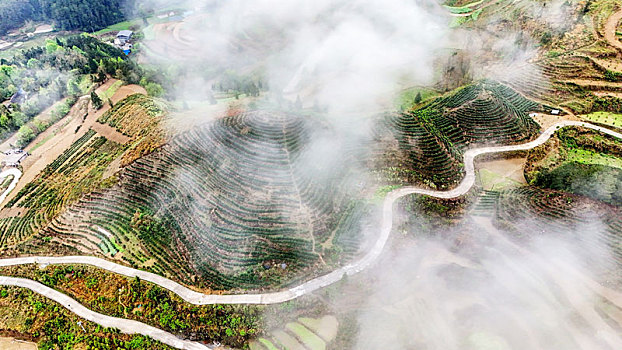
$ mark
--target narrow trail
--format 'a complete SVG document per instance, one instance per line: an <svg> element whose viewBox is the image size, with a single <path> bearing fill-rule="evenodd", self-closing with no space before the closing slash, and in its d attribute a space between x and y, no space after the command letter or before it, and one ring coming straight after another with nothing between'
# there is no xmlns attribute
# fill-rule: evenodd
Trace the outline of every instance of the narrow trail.
<svg viewBox="0 0 622 350"><path fill-rule="evenodd" d="M584 122L574 121L563 121L550 126L536 139L527 143L516 145L486 147L468 150L464 155L465 175L458 187L448 191L439 191L410 187L404 187L388 193L384 200L382 211L382 221L378 238L372 248L359 260L320 277L315 278L297 286L282 291L259 294L215 295L204 294L190 289L162 276L121 265L102 259L90 256L45 257L47 256L0 259L0 267L30 264L85 264L129 277L138 277L173 292L187 302L197 305L216 304L273 304L285 302L310 293L339 281L346 275L351 275L361 272L376 262L381 254L389 238L393 222L393 205L399 199L410 194L420 194L438 198L449 199L464 195L471 189L476 179L474 159L481 154L528 150L543 144L560 128L570 126L582 126L622 139L622 134L609 129ZM60 303L79 316L107 327L113 326L126 333L140 333L181 349L206 349L203 345L190 342L194 347L170 334L132 320L112 318L94 313L67 296L31 280L6 277L0 277L0 285L9 285L27 288Z"/></svg>

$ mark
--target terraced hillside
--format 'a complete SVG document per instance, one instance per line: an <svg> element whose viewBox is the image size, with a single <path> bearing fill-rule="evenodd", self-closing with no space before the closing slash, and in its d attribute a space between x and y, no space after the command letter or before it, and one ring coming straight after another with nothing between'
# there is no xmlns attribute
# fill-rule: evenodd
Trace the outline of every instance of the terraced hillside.
<svg viewBox="0 0 622 350"><path fill-rule="evenodd" d="M133 157L136 150L143 150L159 140L155 118L163 114L162 106L158 106L154 101L144 95L136 94L120 102L111 110L102 116L102 118L121 118L132 119L142 133L150 133L150 137L134 133L124 145L110 140L91 129L75 140L73 144L47 166L34 180L29 183L12 199L5 205L6 210L18 214L4 215L0 221L0 246L4 249L18 247L30 253L38 252L42 246L48 245L50 241L63 245L68 242L64 239L54 239L48 236L39 236L35 239L30 239L45 227L85 194L95 190L109 187L116 182L115 171L118 167L114 163ZM75 248L90 244L87 240L68 245L63 248L75 252ZM153 115L155 119L143 117Z"/></svg>
<svg viewBox="0 0 622 350"><path fill-rule="evenodd" d="M529 151L525 170L525 174L530 183L540 187L561 190L586 196L616 205L622 205L622 141L584 128L576 127L561 129L546 143Z"/></svg>
<svg viewBox="0 0 622 350"><path fill-rule="evenodd" d="M88 241L96 243L105 254L123 259L135 266L213 288L250 288L289 281L302 270L325 262L322 256L338 251L341 259L356 251L355 242L346 235L357 222L353 204L345 194L349 168L330 169L329 176L317 176L328 172L327 165L318 160L308 161L311 133L331 132L309 118L270 112L250 112L221 119L178 136L153 153L137 160L122 171L119 184L107 190L94 192L86 197L51 225L48 231L57 235L74 236L75 242ZM86 252L99 250L92 244L84 247ZM342 164L348 164L346 155Z"/></svg>
<svg viewBox="0 0 622 350"><path fill-rule="evenodd" d="M487 192L483 194L485 205L480 205L473 214L491 216L496 225L511 233L515 239L525 242L535 238L551 237L565 239L571 242L578 242L574 246L581 246L585 255L591 259L607 259L607 263L600 262L591 267L604 266L603 271L593 271L603 276L607 281L620 281L620 267L622 267L622 214L619 207L609 205L585 197L554 190L542 189L531 185L497 192Z"/></svg>
<svg viewBox="0 0 622 350"><path fill-rule="evenodd" d="M382 148L384 152L383 158L386 162L379 166L383 177L394 183L424 183L434 188L450 188L462 179L462 155L465 150L476 145L510 144L524 142L537 134L539 127L528 115L530 111L543 110L543 106L525 98L507 86L491 81L482 82L459 89L448 95L436 99L417 109L390 117L384 130L379 131L379 138L387 145Z"/></svg>

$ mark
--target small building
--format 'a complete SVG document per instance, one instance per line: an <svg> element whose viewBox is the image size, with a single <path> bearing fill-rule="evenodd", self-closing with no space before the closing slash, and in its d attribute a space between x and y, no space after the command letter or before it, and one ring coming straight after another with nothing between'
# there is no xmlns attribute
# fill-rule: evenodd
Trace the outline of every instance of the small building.
<svg viewBox="0 0 622 350"><path fill-rule="evenodd" d="M18 167L23 160L30 154L25 152L21 149L11 149L11 150L4 152L4 156L1 162L2 167Z"/></svg>
<svg viewBox="0 0 622 350"><path fill-rule="evenodd" d="M552 109L554 110L551 110L551 114L554 115L558 115L560 114L560 110L556 109Z"/></svg>
<svg viewBox="0 0 622 350"><path fill-rule="evenodd" d="M133 33L132 31L128 30L123 30L119 32L118 33L115 41L119 40L117 41L121 44L119 45L124 45L129 41L131 40Z"/></svg>

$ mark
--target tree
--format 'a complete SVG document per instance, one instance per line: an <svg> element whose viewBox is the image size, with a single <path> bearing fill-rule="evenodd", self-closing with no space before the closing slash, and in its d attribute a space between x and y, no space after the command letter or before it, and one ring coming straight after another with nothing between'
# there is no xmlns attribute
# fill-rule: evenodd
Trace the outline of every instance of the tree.
<svg viewBox="0 0 622 350"><path fill-rule="evenodd" d="M416 104L420 103L422 99L421 92L418 92L414 100L415 105Z"/></svg>
<svg viewBox="0 0 622 350"><path fill-rule="evenodd" d="M70 79L67 83L67 91L69 95L73 96L77 96L81 92L79 87L77 83L74 79Z"/></svg>
<svg viewBox="0 0 622 350"><path fill-rule="evenodd" d="M25 146L36 137L35 133L32 129L32 128L27 125L23 125L19 130L18 137L18 144L21 148Z"/></svg>
<svg viewBox="0 0 622 350"><path fill-rule="evenodd" d="M103 106L103 102L102 101L95 91L92 91L91 94L91 100L94 108L98 110L99 109Z"/></svg>

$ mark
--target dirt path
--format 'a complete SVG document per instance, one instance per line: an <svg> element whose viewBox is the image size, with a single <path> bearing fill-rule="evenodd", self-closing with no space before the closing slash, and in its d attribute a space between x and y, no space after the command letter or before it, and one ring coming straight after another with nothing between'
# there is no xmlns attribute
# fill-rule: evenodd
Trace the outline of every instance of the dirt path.
<svg viewBox="0 0 622 350"><path fill-rule="evenodd" d="M119 132L114 128L106 124L102 124L98 122L95 122L92 127L92 129L102 136L111 141L121 144L127 143L131 138Z"/></svg>
<svg viewBox="0 0 622 350"><path fill-rule="evenodd" d="M612 46L616 47L617 49L622 51L622 42L619 41L616 36L616 30L619 23L622 19L622 9L610 16L605 25L605 31L604 35L607 42Z"/></svg>
<svg viewBox="0 0 622 350"><path fill-rule="evenodd" d="M39 346L35 343L21 340L17 340L13 338L5 337L0 337L0 349L5 350L37 350Z"/></svg>
<svg viewBox="0 0 622 350"><path fill-rule="evenodd" d="M14 191L9 194L6 201L10 201L20 190L37 177L40 172L49 164L57 158L66 150L78 139L83 136L110 107L108 103L104 103L104 106L99 110L94 110L87 99L75 104L68 115L49 128L32 141L25 149L31 153L22 164L24 171L21 181L17 185ZM111 98L114 104L132 94L139 93L147 94L143 87L135 85L129 85L120 87ZM119 80L113 79L109 79L106 83L97 88L96 92L101 95L111 86ZM40 145L35 149L33 146Z"/></svg>
<svg viewBox="0 0 622 350"><path fill-rule="evenodd" d="M598 80L576 79L572 80L565 81L568 83L572 83L592 90L599 90L606 89L617 90L622 89L622 83L602 81Z"/></svg>
<svg viewBox="0 0 622 350"><path fill-rule="evenodd" d="M622 99L622 92L606 91L592 91L593 94L600 97L610 96L620 98Z"/></svg>
<svg viewBox="0 0 622 350"><path fill-rule="evenodd" d="M52 112L56 107L65 102L67 98L64 98L54 104L43 111L32 120L48 120ZM14 145L16 145L19 138L18 136L18 132L14 132L10 137L0 144L0 150L4 151L13 148Z"/></svg>

